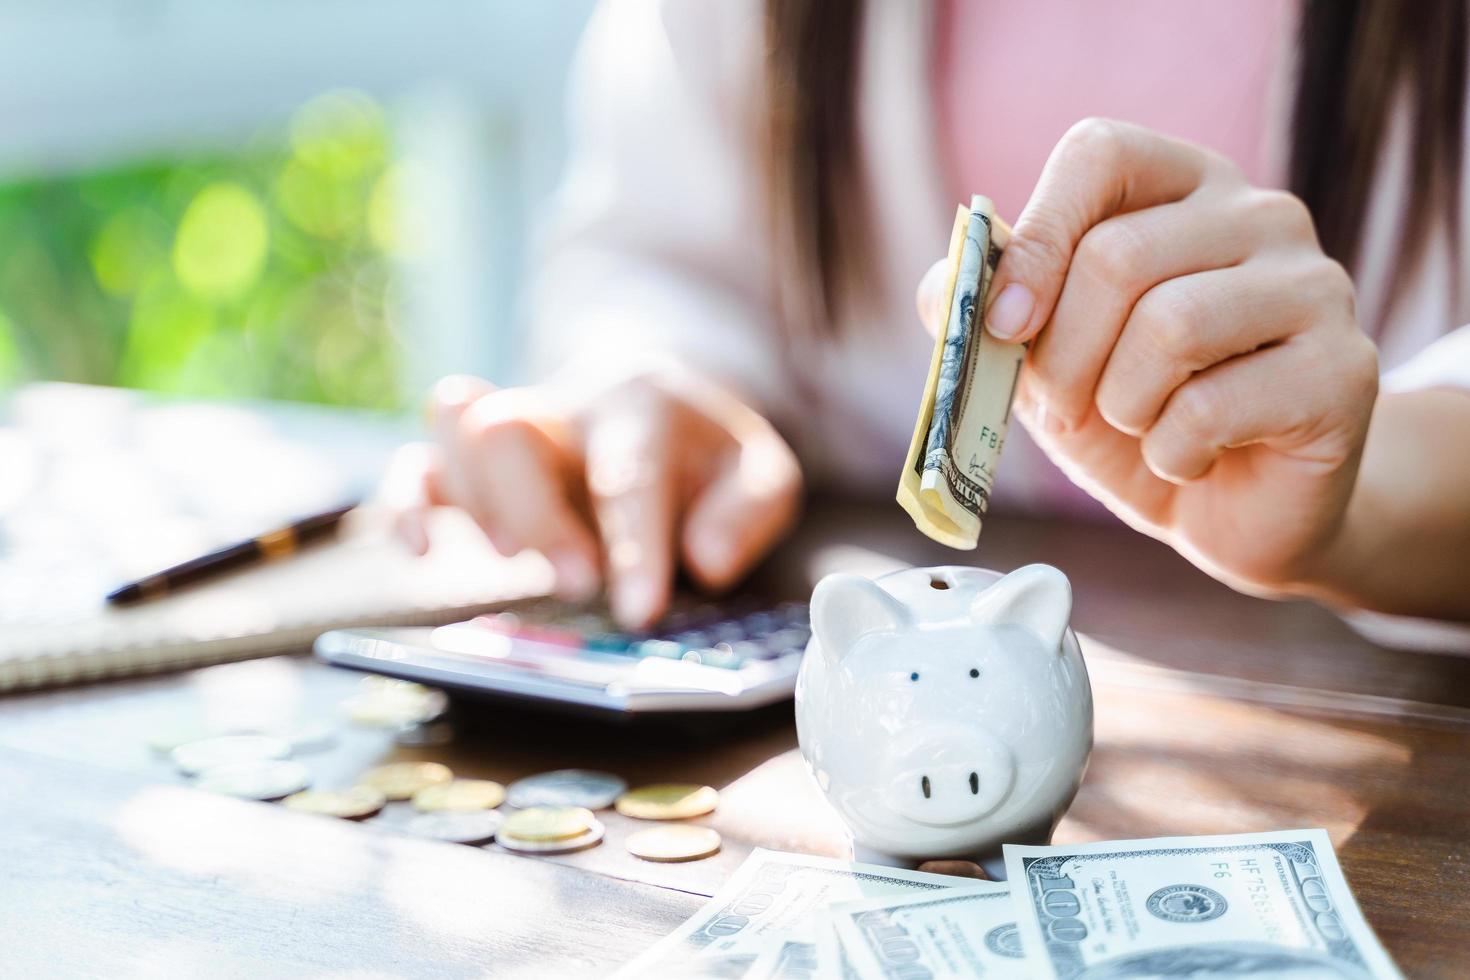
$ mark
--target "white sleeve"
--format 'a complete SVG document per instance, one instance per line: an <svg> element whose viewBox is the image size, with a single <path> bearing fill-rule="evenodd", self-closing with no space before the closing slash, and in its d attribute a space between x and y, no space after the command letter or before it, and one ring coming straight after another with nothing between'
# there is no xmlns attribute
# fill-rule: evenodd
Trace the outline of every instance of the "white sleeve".
<svg viewBox="0 0 1470 980"><path fill-rule="evenodd" d="M768 412L777 410L789 389L782 372L754 131L753 99L759 90L760 5L738 0L603 0L585 31L571 80L569 166L556 200L548 244L532 286L532 335L527 346L533 374L609 375L650 360L674 356L724 380L757 399Z"/></svg>
<svg viewBox="0 0 1470 980"><path fill-rule="evenodd" d="M1381 389L1386 392L1402 392L1441 387L1454 387L1470 389L1470 324L1452 331L1432 343L1400 365L1385 373L1381 381Z"/></svg>

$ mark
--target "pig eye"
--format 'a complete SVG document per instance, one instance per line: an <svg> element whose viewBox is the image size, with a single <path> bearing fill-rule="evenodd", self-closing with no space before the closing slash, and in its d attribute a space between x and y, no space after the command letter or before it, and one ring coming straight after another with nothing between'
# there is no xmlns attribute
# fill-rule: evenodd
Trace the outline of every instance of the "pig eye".
<svg viewBox="0 0 1470 980"><path fill-rule="evenodd" d="M919 672L912 672L910 676L911 681L916 682L919 678Z"/></svg>
<svg viewBox="0 0 1470 980"><path fill-rule="evenodd" d="M972 678L979 678L979 671L975 668L971 668L968 675Z"/></svg>

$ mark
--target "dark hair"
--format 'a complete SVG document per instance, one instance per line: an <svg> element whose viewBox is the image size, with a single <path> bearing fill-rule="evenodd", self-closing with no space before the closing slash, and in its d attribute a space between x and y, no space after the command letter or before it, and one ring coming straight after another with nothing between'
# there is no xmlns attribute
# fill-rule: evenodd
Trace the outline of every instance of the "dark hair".
<svg viewBox="0 0 1470 980"><path fill-rule="evenodd" d="M1413 115L1408 204L1394 282L1418 260L1435 219L1444 216L1457 244L1463 150L1467 43L1466 0L1304 0L1300 24L1298 72L1288 184L1312 211L1324 252L1351 268L1358 256L1374 176L1394 100L1402 92L1409 97ZM832 330L846 287L869 284L873 256L866 244L871 218L866 210L856 116L858 55L865 0L765 0L768 198L778 246L789 248L812 284L810 301L819 333Z"/></svg>

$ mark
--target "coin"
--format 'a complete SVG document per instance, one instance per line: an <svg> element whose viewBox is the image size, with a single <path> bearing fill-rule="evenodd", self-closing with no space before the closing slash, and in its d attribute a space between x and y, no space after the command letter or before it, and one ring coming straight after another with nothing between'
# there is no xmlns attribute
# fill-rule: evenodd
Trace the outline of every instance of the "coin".
<svg viewBox="0 0 1470 980"><path fill-rule="evenodd" d="M466 779L454 779L448 782L428 786L415 793L412 798L413 806L420 811L453 811L460 812L492 809L500 805L506 796L502 784L488 780Z"/></svg>
<svg viewBox="0 0 1470 980"><path fill-rule="evenodd" d="M287 796L281 803L286 807L298 811L348 819L362 819L377 813L385 804L384 794L370 787L359 786L341 791L319 790L307 790Z"/></svg>
<svg viewBox="0 0 1470 980"><path fill-rule="evenodd" d="M616 802L616 810L623 815L640 819L657 820L682 819L704 815L714 810L718 802L718 792L711 787L694 784L653 784L631 790L621 795Z"/></svg>
<svg viewBox="0 0 1470 980"><path fill-rule="evenodd" d="M540 842L572 838L582 834L598 822L591 811L581 807L533 807L526 809L518 810L508 816L499 836L510 836L521 842Z"/></svg>
<svg viewBox="0 0 1470 980"><path fill-rule="evenodd" d="M200 775L196 786L200 789L246 799L261 800L279 799L305 789L310 783L310 774L305 765L294 761L272 760L268 761L229 763L207 769Z"/></svg>
<svg viewBox="0 0 1470 980"><path fill-rule="evenodd" d="M228 735L203 739L178 746L170 753L174 764L186 775L196 775L207 769L231 763L252 762L288 758L291 753L290 744L282 739L259 735Z"/></svg>
<svg viewBox="0 0 1470 980"><path fill-rule="evenodd" d="M180 746L188 743L205 740L225 733L215 728L210 728L200 724L185 724L172 728L161 729L148 736L147 743L150 749L160 755L167 756Z"/></svg>
<svg viewBox="0 0 1470 980"><path fill-rule="evenodd" d="M507 789L507 799L511 805L520 808L536 806L579 806L594 810L610 807L618 797L627 790L627 784L617 776L604 772L580 769L565 769L528 776L513 783Z"/></svg>
<svg viewBox="0 0 1470 980"><path fill-rule="evenodd" d="M357 694L344 701L342 705L353 722L374 727L397 728L405 725L430 721L444 714L448 708L448 697L443 691L423 686L413 682L377 676L363 678Z"/></svg>
<svg viewBox="0 0 1470 980"><path fill-rule="evenodd" d="M450 781L452 774L451 770L442 764L429 762L402 762L388 764L369 770L358 779L358 784L378 790L389 800L405 800L426 787Z"/></svg>
<svg viewBox="0 0 1470 980"><path fill-rule="evenodd" d="M570 852L597 845L603 838L606 832L603 824L584 810L592 820L587 829L575 836L551 840L530 840L519 838L506 832L515 814L507 818L496 838L497 843L508 850L523 853L545 854Z"/></svg>
<svg viewBox="0 0 1470 980"><path fill-rule="evenodd" d="M408 821L403 827L406 831L417 836L458 843L479 844L492 840L505 819L501 813L491 810L476 810L465 812L444 811L421 814Z"/></svg>
<svg viewBox="0 0 1470 980"><path fill-rule="evenodd" d="M330 725L319 723L312 723L275 733L290 743L293 753L304 754L331 749L337 742L337 733Z"/></svg>
<svg viewBox="0 0 1470 980"><path fill-rule="evenodd" d="M436 746L451 743L455 734L453 725L447 721L430 721L428 722L414 722L400 726L395 732L393 738L396 744L408 747Z"/></svg>
<svg viewBox="0 0 1470 980"><path fill-rule="evenodd" d="M696 860L712 855L720 849L722 836L716 831L707 827L688 825L669 825L653 827L634 833L627 838L625 845L630 853L641 859L658 862L676 862Z"/></svg>

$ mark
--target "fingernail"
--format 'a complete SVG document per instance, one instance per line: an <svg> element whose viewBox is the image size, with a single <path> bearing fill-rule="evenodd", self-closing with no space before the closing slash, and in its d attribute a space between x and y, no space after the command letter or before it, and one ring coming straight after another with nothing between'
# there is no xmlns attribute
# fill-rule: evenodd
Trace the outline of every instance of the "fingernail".
<svg viewBox="0 0 1470 980"><path fill-rule="evenodd" d="M991 304L986 320L986 327L995 338L1005 341L1013 340L1021 335L1028 323L1035 305L1034 297L1028 287L1016 281L1006 286Z"/></svg>
<svg viewBox="0 0 1470 980"><path fill-rule="evenodd" d="M612 610L617 620L625 626L635 628L647 625L654 617L656 610L657 590L652 580L643 576L626 576L615 583L612 595Z"/></svg>
<svg viewBox="0 0 1470 980"><path fill-rule="evenodd" d="M554 569L556 578L555 586L557 595L563 599L571 601L581 601L591 598L596 592L599 582L599 575L597 570L581 551L562 550L553 552L547 556Z"/></svg>

